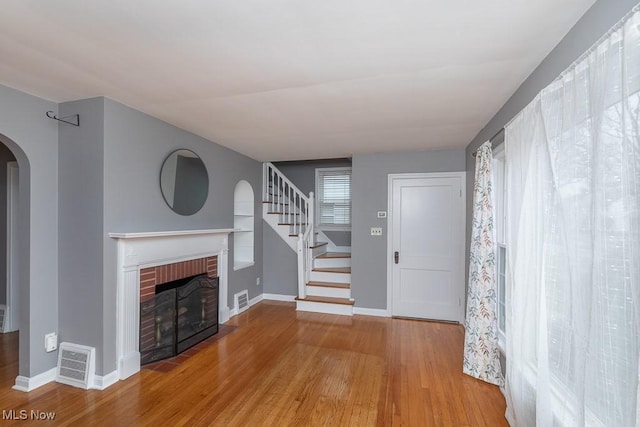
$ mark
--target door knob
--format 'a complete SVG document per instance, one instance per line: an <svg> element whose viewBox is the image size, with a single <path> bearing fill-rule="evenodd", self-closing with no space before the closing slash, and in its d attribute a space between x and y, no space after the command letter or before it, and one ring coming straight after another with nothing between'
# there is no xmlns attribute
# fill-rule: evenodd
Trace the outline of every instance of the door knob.
<svg viewBox="0 0 640 427"><path fill-rule="evenodd" d="M399 253L400 252L396 251L394 253L394 258L395 264L398 264L399 262Z"/></svg>

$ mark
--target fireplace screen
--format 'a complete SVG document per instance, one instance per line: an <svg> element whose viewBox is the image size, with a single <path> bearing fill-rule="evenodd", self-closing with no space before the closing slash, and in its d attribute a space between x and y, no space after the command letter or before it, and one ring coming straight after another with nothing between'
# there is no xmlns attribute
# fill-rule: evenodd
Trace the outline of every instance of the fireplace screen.
<svg viewBox="0 0 640 427"><path fill-rule="evenodd" d="M154 298L141 303L140 316L140 343L141 365L174 356L180 353L201 341L218 332L218 278L212 278L205 275L201 275L190 279L185 283L184 279L156 287L156 294Z"/></svg>

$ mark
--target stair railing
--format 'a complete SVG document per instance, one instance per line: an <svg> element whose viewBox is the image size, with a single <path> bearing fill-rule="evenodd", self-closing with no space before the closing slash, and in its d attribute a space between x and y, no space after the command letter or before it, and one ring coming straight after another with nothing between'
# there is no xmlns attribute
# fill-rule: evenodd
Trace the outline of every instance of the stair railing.
<svg viewBox="0 0 640 427"><path fill-rule="evenodd" d="M270 162L265 162L263 166L263 200L268 202L269 211L280 213L281 222L288 224L290 228L290 236L297 236L298 280L298 297L303 299L306 295L306 284L309 280L312 263L312 246L315 241L314 224L314 196L313 191L306 196L285 176Z"/></svg>

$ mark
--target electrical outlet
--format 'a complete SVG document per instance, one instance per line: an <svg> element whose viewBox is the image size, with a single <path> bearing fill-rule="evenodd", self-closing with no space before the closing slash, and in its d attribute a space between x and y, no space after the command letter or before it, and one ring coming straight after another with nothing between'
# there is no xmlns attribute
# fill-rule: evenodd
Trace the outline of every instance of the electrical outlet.
<svg viewBox="0 0 640 427"><path fill-rule="evenodd" d="M260 284L260 277L257 277L256 280L256 286L259 286Z"/></svg>
<svg viewBox="0 0 640 427"><path fill-rule="evenodd" d="M55 332L44 335L46 336L45 337L45 351L48 352L52 352L56 350L57 348L57 336Z"/></svg>
<svg viewBox="0 0 640 427"><path fill-rule="evenodd" d="M382 227L371 227L371 235L374 236L382 236L383 232L382 231Z"/></svg>

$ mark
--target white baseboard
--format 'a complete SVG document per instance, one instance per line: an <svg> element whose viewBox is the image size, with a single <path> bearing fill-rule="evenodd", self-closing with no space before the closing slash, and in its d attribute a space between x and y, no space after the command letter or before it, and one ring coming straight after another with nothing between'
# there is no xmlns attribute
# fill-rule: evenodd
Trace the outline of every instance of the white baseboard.
<svg viewBox="0 0 640 427"><path fill-rule="evenodd" d="M250 307L258 303L263 300L263 294L261 294L249 300L248 305ZM238 312L236 308L234 308L229 311L229 318L236 316Z"/></svg>
<svg viewBox="0 0 640 427"><path fill-rule="evenodd" d="M353 313L359 315L363 315L381 317L392 317L386 309L375 309L359 307L354 307L353 309Z"/></svg>
<svg viewBox="0 0 640 427"><path fill-rule="evenodd" d="M250 307L262 301L263 299L263 294L260 294L250 300L249 303L249 305Z"/></svg>
<svg viewBox="0 0 640 427"><path fill-rule="evenodd" d="M267 293L263 293L265 294L262 294L264 300L282 301L289 302L295 302L295 300L296 296L292 295L273 294Z"/></svg>
<svg viewBox="0 0 640 427"><path fill-rule="evenodd" d="M104 376L100 376L96 375L94 377L94 383L91 389L103 390L119 381L119 375L117 370L116 370Z"/></svg>
<svg viewBox="0 0 640 427"><path fill-rule="evenodd" d="M56 379L57 369L55 367L40 374L36 375L32 377L18 376L16 377L15 384L12 388L19 391L25 392L29 392L48 383L52 382Z"/></svg>

